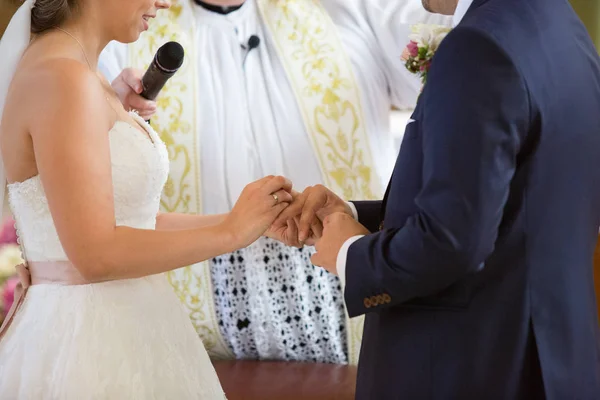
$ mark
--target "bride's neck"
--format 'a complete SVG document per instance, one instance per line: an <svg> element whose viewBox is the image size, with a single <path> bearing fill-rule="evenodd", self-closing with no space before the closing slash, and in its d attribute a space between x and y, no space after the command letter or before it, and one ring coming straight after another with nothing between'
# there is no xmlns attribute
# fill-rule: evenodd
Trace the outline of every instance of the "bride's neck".
<svg viewBox="0 0 600 400"><path fill-rule="evenodd" d="M102 51L110 41L110 39L106 33L101 31L95 24L87 24L83 21L75 21L73 22L67 23L60 27L63 30L68 34L72 35L71 39L78 43L81 47L86 57L90 64L91 68L95 70L98 64L99 56Z"/></svg>

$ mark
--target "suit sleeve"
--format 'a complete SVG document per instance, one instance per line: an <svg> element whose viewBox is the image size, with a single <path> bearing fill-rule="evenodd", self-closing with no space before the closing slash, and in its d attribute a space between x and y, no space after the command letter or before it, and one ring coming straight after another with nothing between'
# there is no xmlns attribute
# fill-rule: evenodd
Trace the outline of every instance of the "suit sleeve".
<svg viewBox="0 0 600 400"><path fill-rule="evenodd" d="M529 97L521 76L509 57L487 34L469 28L459 27L448 35L435 55L422 100L421 131L423 148L422 189L415 198L416 210L401 228L384 230L361 238L350 246L347 257L345 297L350 317L401 304L413 299L433 295L479 269L493 250L516 165L516 160L529 125ZM384 300L375 305L367 299L374 298Z"/></svg>
<svg viewBox="0 0 600 400"><path fill-rule="evenodd" d="M381 213L382 201L355 201L351 203L355 206L357 214L357 220L371 232L376 232L379 230L379 226L381 222Z"/></svg>

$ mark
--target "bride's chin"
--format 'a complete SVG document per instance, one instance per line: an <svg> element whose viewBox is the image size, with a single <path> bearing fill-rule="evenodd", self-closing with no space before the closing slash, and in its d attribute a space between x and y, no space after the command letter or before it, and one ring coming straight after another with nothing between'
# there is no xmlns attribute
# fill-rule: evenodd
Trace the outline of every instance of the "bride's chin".
<svg viewBox="0 0 600 400"><path fill-rule="evenodd" d="M126 35L122 35L122 37L115 39L118 42L127 44L132 43L137 41L143 32L142 30L136 28L135 30L132 29L130 33Z"/></svg>

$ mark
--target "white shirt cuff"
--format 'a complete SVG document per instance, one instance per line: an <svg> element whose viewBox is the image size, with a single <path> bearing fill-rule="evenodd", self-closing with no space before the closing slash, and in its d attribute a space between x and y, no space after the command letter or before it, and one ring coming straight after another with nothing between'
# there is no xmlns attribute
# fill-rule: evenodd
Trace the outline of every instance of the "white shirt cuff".
<svg viewBox="0 0 600 400"><path fill-rule="evenodd" d="M346 202L347 204L350 208L352 212L354 219L358 221L358 213L355 205L351 202Z"/></svg>
<svg viewBox="0 0 600 400"><path fill-rule="evenodd" d="M338 254L337 259L336 268L337 272L342 284L342 292L346 285L346 279L345 272L346 270L347 256L350 246L365 235L358 235L350 238L343 244Z"/></svg>

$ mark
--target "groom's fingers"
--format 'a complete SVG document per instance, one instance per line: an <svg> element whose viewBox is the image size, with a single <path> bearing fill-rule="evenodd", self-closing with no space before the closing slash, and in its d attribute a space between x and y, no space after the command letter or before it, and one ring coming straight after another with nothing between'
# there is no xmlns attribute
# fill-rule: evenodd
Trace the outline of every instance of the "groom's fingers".
<svg viewBox="0 0 600 400"><path fill-rule="evenodd" d="M271 219L271 221L275 221L275 220L279 214L285 210L289 205L289 203L285 202L281 202L277 204L276 204L270 209L266 215L268 215Z"/></svg>
<svg viewBox="0 0 600 400"><path fill-rule="evenodd" d="M261 186L261 190L267 193L272 193L276 192L280 190L284 190L288 192L291 192L293 186L291 181L286 178L282 176L270 176L263 179Z"/></svg>
<svg viewBox="0 0 600 400"><path fill-rule="evenodd" d="M298 236L300 241L303 242L309 237L310 230L312 225L313 225L316 218L316 214L313 208L308 206L308 201L302 211L299 223L299 234Z"/></svg>
<svg viewBox="0 0 600 400"><path fill-rule="evenodd" d="M301 214L306 198L304 195L300 195L294 199L294 200L286 210L276 219L275 224L276 226L280 226L286 224L288 220L297 218Z"/></svg>
<svg viewBox="0 0 600 400"><path fill-rule="evenodd" d="M311 226L312 235L317 239L321 237L323 233L323 226L321 222L318 217L316 218L315 218L312 225Z"/></svg>
<svg viewBox="0 0 600 400"><path fill-rule="evenodd" d="M322 264L323 259L322 261L321 253L317 252L313 254L313 255L311 258L311 263L316 266L320 267Z"/></svg>
<svg viewBox="0 0 600 400"><path fill-rule="evenodd" d="M292 220L288 220L287 222L286 241L288 246L292 246L300 248L302 247L298 239L298 231L296 223Z"/></svg>
<svg viewBox="0 0 600 400"><path fill-rule="evenodd" d="M314 237L309 237L304 243L305 246L314 246L316 243L316 239L312 238Z"/></svg>
<svg viewBox="0 0 600 400"><path fill-rule="evenodd" d="M324 203L324 199L320 196L318 192L314 191L309 194L306 199L302 208L302 213L300 217L299 230L299 238L301 242L305 241L308 237L312 226L320 222L317 216L317 212L323 207Z"/></svg>

